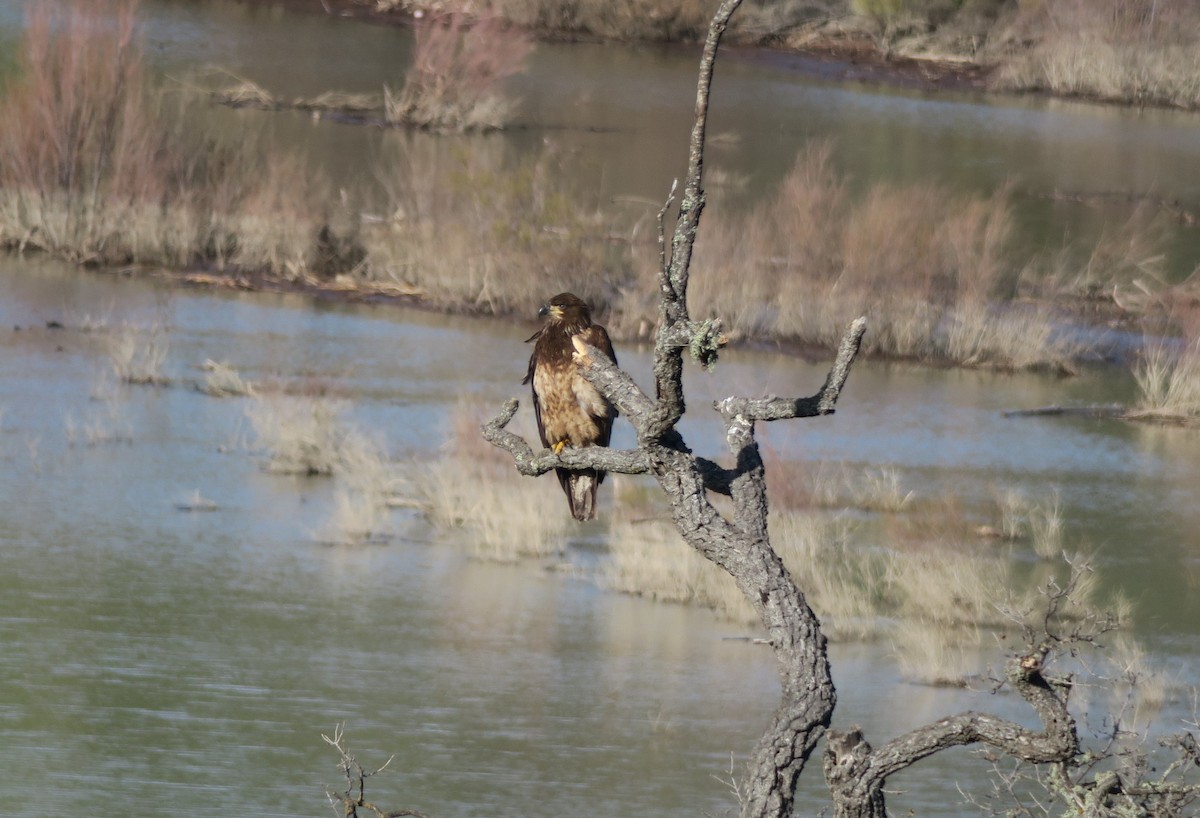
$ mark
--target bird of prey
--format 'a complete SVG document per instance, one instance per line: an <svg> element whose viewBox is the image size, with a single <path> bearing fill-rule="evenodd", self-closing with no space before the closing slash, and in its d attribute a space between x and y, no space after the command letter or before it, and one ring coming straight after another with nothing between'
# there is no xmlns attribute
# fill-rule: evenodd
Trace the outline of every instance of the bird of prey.
<svg viewBox="0 0 1200 818"><path fill-rule="evenodd" d="M575 347L572 339L576 338L600 350L615 363L615 353L605 328L592 322L588 305L573 293L563 293L553 297L539 309L539 315L546 318L544 326L527 341L536 341L523 383L532 383L532 394L538 429L542 443L559 454L566 447L608 446L617 410L600 391L583 378L574 359ZM576 520L585 521L595 518L597 489L605 476L605 472L592 469L577 471L556 468L556 474L569 502L571 513Z"/></svg>

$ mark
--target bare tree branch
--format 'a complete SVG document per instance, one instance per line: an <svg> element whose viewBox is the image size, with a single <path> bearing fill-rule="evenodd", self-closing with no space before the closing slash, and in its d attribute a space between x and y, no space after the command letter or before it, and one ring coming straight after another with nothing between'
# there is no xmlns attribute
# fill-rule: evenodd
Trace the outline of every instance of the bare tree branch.
<svg viewBox="0 0 1200 818"><path fill-rule="evenodd" d="M844 732L829 730L837 698L828 661L826 637L798 585L770 543L764 466L755 436L757 422L825 416L834 412L866 330L865 318L849 324L825 382L815 395L805 398L730 396L713 405L723 418L731 466L695 456L676 427L686 408L682 381L684 349L704 366L712 366L724 341L719 320L692 321L687 306L689 268L704 200L702 181L704 141L713 65L720 37L740 0L724 0L713 18L701 60L687 174L668 257L665 234L665 216L674 200L675 186L659 214L659 317L654 350L655 398L651 398L599 350L577 341L574 360L581 374L619 408L636 432L638 447L630 452L591 448L540 453L505 428L518 407L514 399L482 429L486 439L510 453L522 474L536 475L557 467L652 474L667 498L672 520L688 545L727 572L758 614L773 652L782 688L781 701L736 787L742 818L791 818L798 779L821 738L828 735L823 765L837 818L886 818L884 785L890 776L949 747L977 744L1046 772L1044 784L1062 798L1068 792L1077 814L1109 818L1117 798L1140 808L1175 808L1200 794L1195 786L1166 780L1194 762L1195 740L1179 739L1180 762L1152 781L1141 766L1128 776L1088 766L1081 758L1077 725L1067 706L1072 682L1045 674L1055 654L1092 641L1114 621L1090 616L1072 620L1065 614L1083 566L1073 566L1071 582L1048 586L1040 621L1027 612L1008 614L1026 627L1027 649L1006 666L1006 682L1021 695L1041 721L1041 730L975 711L938 720L872 748L859 728ZM709 492L728 495L734 501L731 518L724 517L710 501ZM1017 815L1049 814L1050 799L1019 808ZM1005 785L1014 793L1019 771Z"/></svg>
<svg viewBox="0 0 1200 818"><path fill-rule="evenodd" d="M685 411L682 377L682 355L677 341L673 341L677 325L686 324L689 319L686 298L691 258L705 198L702 186L703 161L710 91L717 49L730 18L742 0L723 0L711 21L701 58L697 86L694 123L689 144L689 161L680 208L673 236L670 263L661 269L659 280L660 293L659 326L656 340L654 369L657 405L650 429L653 436L662 436L676 424Z"/></svg>
<svg viewBox="0 0 1200 818"><path fill-rule="evenodd" d="M537 452L521 437L505 429L515 415L519 402L515 397L507 401L498 414L481 427L483 437L497 447L510 453L519 472L526 476L539 476L557 468L581 469L597 469L614 473L643 474L650 471L649 461L642 450L618 450L605 447L566 448L558 455L548 448Z"/></svg>
<svg viewBox="0 0 1200 818"><path fill-rule="evenodd" d="M403 818L408 815L414 818L431 818L424 813L411 809L405 809L386 811L365 799L365 780L387 769L394 757L390 757L382 766L368 772L357 759L345 746L345 723L336 724L333 737L324 734L320 737L338 752L340 757L339 765L343 772L346 782L345 791L337 792L327 789L327 794L333 806L342 808L340 814L348 818L358 818L358 810L363 809L373 813L378 818Z"/></svg>

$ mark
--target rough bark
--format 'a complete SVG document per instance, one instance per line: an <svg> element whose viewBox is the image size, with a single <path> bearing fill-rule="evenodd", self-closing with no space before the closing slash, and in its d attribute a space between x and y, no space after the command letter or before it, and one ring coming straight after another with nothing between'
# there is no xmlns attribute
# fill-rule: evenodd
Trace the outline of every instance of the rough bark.
<svg viewBox="0 0 1200 818"><path fill-rule="evenodd" d="M739 0L726 0L716 13L702 56L687 175L668 257L664 245L659 276L660 316L654 352L655 397L651 398L593 347L577 345L576 359L585 377L610 398L637 432L638 449L629 453L593 450L535 453L523 440L503 429L516 409L514 400L483 429L486 438L510 452L520 472L533 475L557 467L586 467L654 474L668 499L674 523L688 544L728 572L757 610L773 650L784 693L771 723L759 742L739 790L743 795L742 816L791 816L797 778L830 722L836 701L820 623L776 552L771 548L767 530L767 502L763 466L753 432L756 421L831 414L866 327L861 319L849 328L838 361L821 391L811 398L789 399L728 398L717 405L725 420L727 442L735 465L727 468L692 454L676 427L686 408L682 381L684 349L711 366L722 343L719 321L692 322L686 300L692 251L704 202L702 183L704 136L713 66L720 37ZM732 520L724 518L709 501L708 490L731 495L736 510Z"/></svg>
<svg viewBox="0 0 1200 818"><path fill-rule="evenodd" d="M791 818L798 779L821 737L828 735L824 757L825 776L838 818L885 818L884 786L890 775L949 747L982 743L1012 757L1063 771L1080 754L1076 726L1067 706L1069 685L1042 674L1051 643L1069 641L1052 636L1009 664L1006 681L1026 700L1043 724L1037 731L984 713L967 712L929 724L873 748L857 727L844 733L829 730L837 698L830 671L825 636L802 591L770 544L764 467L754 434L758 422L817 417L833 413L861 344L867 321L861 318L849 324L824 385L811 397L728 397L713 406L721 415L732 466L695 456L676 427L686 408L682 378L685 348L701 365L712 366L724 341L719 321L693 321L688 314L687 295L690 261L704 203L702 181L704 138L712 71L720 37L740 0L724 0L713 19L701 61L687 175L668 254L664 220L674 200L675 186L659 214L659 319L654 350L655 397L650 397L598 349L576 342L575 361L583 375L615 404L637 433L637 449L622 451L599 448L539 452L505 428L518 407L514 398L483 429L484 437L511 454L520 473L534 476L558 468L653 474L667 498L673 522L688 544L730 574L757 612L774 655L782 689L781 700L738 785L742 818ZM1120 789L1120 782L1098 778L1084 786L1098 804ZM734 507L730 518L721 515L709 500L709 492L730 496ZM1151 795L1174 798L1179 790L1163 783Z"/></svg>

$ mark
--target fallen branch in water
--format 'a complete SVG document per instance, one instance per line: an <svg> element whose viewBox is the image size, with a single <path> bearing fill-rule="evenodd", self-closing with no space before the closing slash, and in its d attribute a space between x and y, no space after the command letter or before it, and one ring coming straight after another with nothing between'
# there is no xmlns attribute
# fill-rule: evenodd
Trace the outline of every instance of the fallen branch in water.
<svg viewBox="0 0 1200 818"><path fill-rule="evenodd" d="M1055 201L1061 201L1092 205L1112 203L1137 205L1147 204L1167 214L1178 223L1185 225L1200 225L1200 214L1187 208L1177 199L1171 199L1145 194L1117 191L1098 191L1100 192L1056 190L1039 194L1039 198Z"/></svg>
<svg viewBox="0 0 1200 818"><path fill-rule="evenodd" d="M1068 416L1082 416L1098 418L1109 418L1126 419L1131 415L1128 407L1118 404L1101 404L1097 405L1071 406L1050 406L1028 409L1005 410L1000 413L1004 418L1019 417Z"/></svg>
<svg viewBox="0 0 1200 818"><path fill-rule="evenodd" d="M1134 409L1118 404L1101 404L1078 406L1050 406L1027 409L1006 410L1001 412L1003 418L1025 417L1056 417L1061 416L1088 417L1098 419L1113 419L1131 422L1154 423L1187 426L1200 425L1200 417Z"/></svg>

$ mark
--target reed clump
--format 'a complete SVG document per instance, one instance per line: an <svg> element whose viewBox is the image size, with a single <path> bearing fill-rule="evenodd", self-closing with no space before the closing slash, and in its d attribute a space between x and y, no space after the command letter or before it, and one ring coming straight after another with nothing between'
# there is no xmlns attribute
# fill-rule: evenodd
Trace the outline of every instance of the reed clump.
<svg viewBox="0 0 1200 818"><path fill-rule="evenodd" d="M1144 345L1141 357L1134 367L1134 375L1139 391L1139 398L1129 416L1136 419L1173 420L1192 423L1200 419L1200 338L1186 336L1182 339L1159 339Z"/></svg>
<svg viewBox="0 0 1200 818"><path fill-rule="evenodd" d="M1022 4L1017 29L1032 37L1036 45L1007 57L995 80L1002 89L1046 90L1059 94L1092 97L1123 102L1193 108L1200 106L1200 9L1189 0L1062 0L1052 3Z"/></svg>
<svg viewBox="0 0 1200 818"><path fill-rule="evenodd" d="M511 117L514 102L501 93L501 85L505 79L521 71L533 49L533 42L529 35L494 15L470 16L463 12L427 15L415 22L413 60L400 90L396 93L384 87L384 111L387 122L446 132L491 130L503 127Z"/></svg>
<svg viewBox="0 0 1200 818"><path fill-rule="evenodd" d="M1056 495L1030 501L1012 491L1002 496L1001 525L1007 536L983 536L959 502L924 503L903 488L902 478L894 469L856 468L834 463L803 470L814 477L780 481L800 468L771 469L771 541L831 637L843 641L891 639L904 648L897 658L906 675L925 684L961 684L979 669L995 634L1020 629L1027 614L1040 608L1040 589L1053 579L1064 583L1080 558L1067 554L1062 509ZM478 428L486 412L466 403L456 410L441 457L433 467L420 466L420 492L427 518L448 538L483 558L504 561L556 555L571 547L571 533L578 530L553 479L531 480L517 474L507 454L483 441ZM689 547L670 523L660 495L647 480L614 475L604 488L611 498L600 518L607 529L595 540L587 533L589 558L579 563L604 588L657 601L707 608L729 622L751 625L759 619L728 574ZM1081 619L1103 601L1123 624L1131 618L1129 602L1103 596L1095 574L1088 572L1059 612L1066 622ZM1042 560L1016 559L1016 541L1026 541Z"/></svg>
<svg viewBox="0 0 1200 818"><path fill-rule="evenodd" d="M864 341L866 351L883 356L949 361L965 365L1011 369L1067 369L1082 350L1068 335L1057 331L1053 314L1046 308L1017 307L1013 301L1022 269L1011 255L1012 218L1007 191L1001 190L989 197L962 197L932 185L875 185L859 200L849 194L846 181L832 166L829 144L810 144L774 195L743 220L720 222L701 239L695 262L702 271L693 292L697 312L723 316L733 335L748 339L786 340L827 348L834 347L848 317L867 314L873 328Z"/></svg>
<svg viewBox="0 0 1200 818"><path fill-rule="evenodd" d="M366 251L363 278L372 285L418 295L424 303L448 309L503 315L528 313L546 298L548 287L575 291L601 313L614 309L633 274L628 244L608 237L622 232L619 218L605 211L595 199L560 183L559 158L552 150L512 165L505 161L496 144L468 150L420 132L401 135L381 174L386 216L364 220L362 238Z"/></svg>
<svg viewBox="0 0 1200 818"><path fill-rule="evenodd" d="M82 264L109 266L137 265L263 272L295 278L306 274L308 249L321 226L313 203L320 188L290 159L195 135L188 111L168 111L162 90L154 87L144 63L136 22L135 1L82 0L71 4L31 3L18 57L17 71L5 83L0 101L0 246L19 251L38 250Z"/></svg>
<svg viewBox="0 0 1200 818"><path fill-rule="evenodd" d="M565 510L566 503L552 474L541 480L524 479L513 469L511 458L482 439L479 428L485 417L484 408L463 403L453 414L441 457L435 465L418 466L421 476L415 483L428 518L434 525L452 533L475 557L509 563L525 557L548 557L559 553L574 522Z"/></svg>

